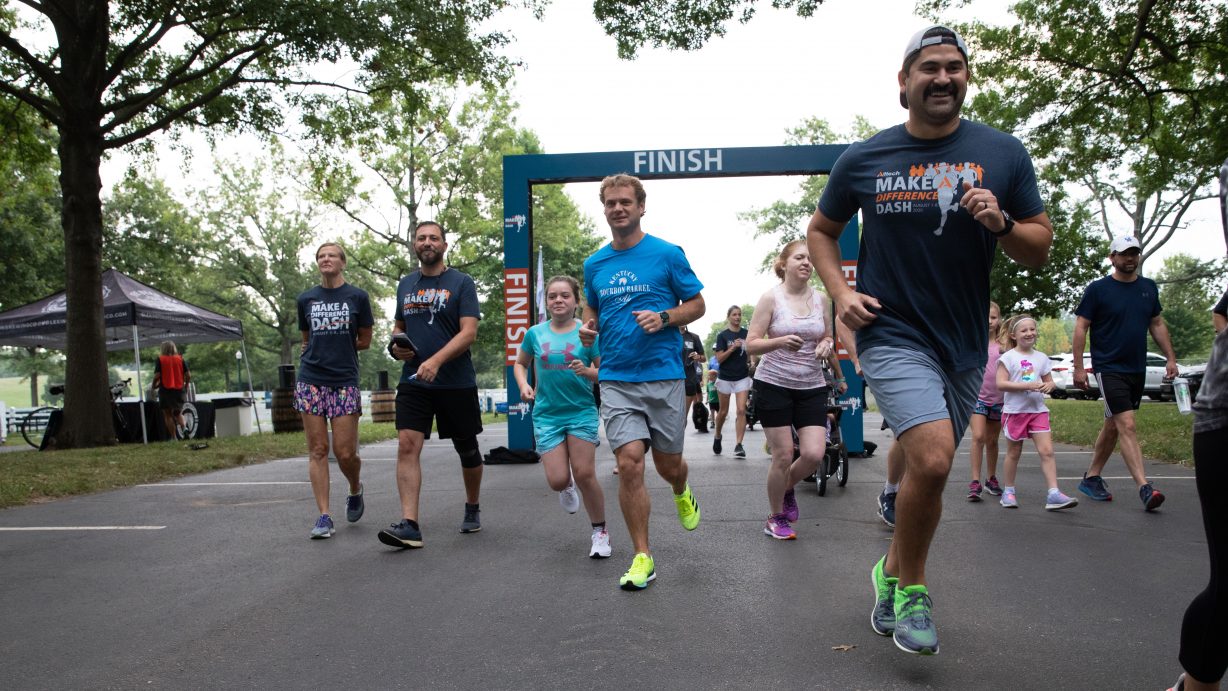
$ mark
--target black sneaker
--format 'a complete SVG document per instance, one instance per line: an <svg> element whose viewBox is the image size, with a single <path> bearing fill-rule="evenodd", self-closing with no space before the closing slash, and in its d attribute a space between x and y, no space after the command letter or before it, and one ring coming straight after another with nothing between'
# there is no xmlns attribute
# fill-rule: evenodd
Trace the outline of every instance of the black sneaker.
<svg viewBox="0 0 1228 691"><path fill-rule="evenodd" d="M478 505L466 503L465 508L464 517L460 529L460 533L473 533L481 530L479 515L480 510Z"/></svg>
<svg viewBox="0 0 1228 691"><path fill-rule="evenodd" d="M746 453L744 449L742 444L735 444L734 456L738 458L746 458Z"/></svg>
<svg viewBox="0 0 1228 691"><path fill-rule="evenodd" d="M361 483L357 494L347 495L346 502L346 515L347 521L352 523L360 520L364 513L365 509L365 505L363 497L363 487Z"/></svg>
<svg viewBox="0 0 1228 691"><path fill-rule="evenodd" d="M721 454L722 450L722 441L720 436L716 436L713 441L713 445L712 449L714 454Z"/></svg>
<svg viewBox="0 0 1228 691"><path fill-rule="evenodd" d="M423 544L422 535L416 523L407 519L402 519L399 523L392 524L389 528L382 529L378 534L379 541L386 545L399 548L421 548Z"/></svg>

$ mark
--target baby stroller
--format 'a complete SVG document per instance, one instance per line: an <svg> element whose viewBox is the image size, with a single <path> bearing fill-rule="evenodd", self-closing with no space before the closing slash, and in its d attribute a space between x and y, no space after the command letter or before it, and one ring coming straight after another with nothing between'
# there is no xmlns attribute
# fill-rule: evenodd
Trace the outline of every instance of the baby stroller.
<svg viewBox="0 0 1228 691"><path fill-rule="evenodd" d="M809 482L816 482L819 496L825 495L829 478L834 477L840 487L846 486L849 474L849 455L841 438L840 421L843 409L838 400L838 395L833 389L829 395L826 445L824 454L814 475L805 479ZM800 457L799 440L795 429L793 433L794 459Z"/></svg>

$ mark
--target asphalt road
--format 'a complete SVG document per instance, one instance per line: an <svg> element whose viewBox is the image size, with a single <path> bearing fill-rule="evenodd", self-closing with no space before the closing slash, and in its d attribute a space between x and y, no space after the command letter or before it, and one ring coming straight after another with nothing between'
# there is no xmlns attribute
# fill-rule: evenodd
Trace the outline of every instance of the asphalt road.
<svg viewBox="0 0 1228 691"><path fill-rule="evenodd" d="M956 460L928 568L942 653L929 659L907 655L870 631L870 567L884 551L891 532L874 513L884 476L886 443L873 413L867 415L867 438L881 443L876 457L852 460L850 483L819 498L810 484L800 486L799 540L779 543L764 536L766 459L759 430L747 433L748 460L731 458L710 453L711 436L690 433L687 456L703 519L693 534L680 529L666 484L650 472L657 581L644 592L621 592L616 581L631 561L608 447L598 450L599 477L606 493L614 554L608 561L588 559L588 520L563 512L537 465L489 466L484 477L481 533L459 534L463 497L458 464L449 442L427 442L421 519L426 548L399 552L377 543L376 532L397 518L393 443L363 448L367 514L357 525L340 521L331 540L307 539L315 517L304 457L0 512L0 689L387 688L532 689L725 688L1003 688L1162 689L1174 679L1180 620L1188 601L1205 583L1208 561L1191 471L1148 462L1148 472L1169 498L1159 513L1145 514L1117 456L1105 473L1118 498L1109 504L1085 501L1069 512L1046 513L1037 459L1028 444L1020 472L1020 510L1004 510L994 501L966 503L967 440ZM1057 454L1062 488L1071 494L1089 459L1085 450L1062 446ZM489 427L482 450L506 443L502 426ZM334 513L342 513L344 485L334 467Z"/></svg>

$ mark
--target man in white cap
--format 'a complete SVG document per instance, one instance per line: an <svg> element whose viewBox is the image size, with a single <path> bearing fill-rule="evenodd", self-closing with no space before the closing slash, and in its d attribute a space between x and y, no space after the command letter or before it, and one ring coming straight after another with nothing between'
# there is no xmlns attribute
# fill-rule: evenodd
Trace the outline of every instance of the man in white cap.
<svg viewBox="0 0 1228 691"><path fill-rule="evenodd" d="M941 515L942 497L956 448L968 422L986 367L990 272L998 245L1014 261L1035 268L1046 263L1053 235L1028 154L1016 137L959 117L969 80L967 49L962 37L949 28L931 25L909 39L898 76L901 104L909 110L907 121L850 147L837 162L808 229L809 250L822 280L836 304L838 318L855 331L862 371L884 416L903 449L906 471L895 502L895 533L888 552L871 570L876 599L870 620L875 633L892 636L898 648L913 654L936 654L939 648L925 572L928 551ZM863 217L856 290L849 287L841 269L838 239L850 218L860 211Z"/></svg>
<svg viewBox="0 0 1228 691"><path fill-rule="evenodd" d="M1093 332L1091 359L1100 391L1104 397L1105 421L1095 443L1091 464L1078 489L1095 501L1109 501L1113 497L1100 474L1115 446L1120 442L1121 454L1136 485L1145 510L1151 513L1163 503L1165 497L1147 481L1136 431L1134 411L1139 408L1144 390L1146 367L1146 336L1149 332L1167 359L1165 376L1171 379L1178 375L1175 355L1161 309L1156 282L1138 274L1142 247L1134 235L1116 237L1111 243L1109 258L1114 270L1112 274L1094 281L1087 286L1077 309L1072 345L1074 364L1073 383L1079 389L1088 389L1088 373L1084 367L1083 354L1089 327Z"/></svg>

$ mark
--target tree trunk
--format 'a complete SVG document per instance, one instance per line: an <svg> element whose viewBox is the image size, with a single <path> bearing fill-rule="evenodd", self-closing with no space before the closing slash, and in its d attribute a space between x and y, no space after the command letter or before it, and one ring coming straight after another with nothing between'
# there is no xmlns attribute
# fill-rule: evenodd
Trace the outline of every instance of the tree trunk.
<svg viewBox="0 0 1228 691"><path fill-rule="evenodd" d="M36 370L31 372L29 376L30 382L31 407L38 407L39 403L38 388L39 372Z"/></svg>
<svg viewBox="0 0 1228 691"><path fill-rule="evenodd" d="M66 369L63 423L54 441L57 448L88 447L116 444L109 392L101 282L102 219L100 165L103 148L101 102L108 41L108 2L82 2L63 6L72 21L57 24L63 69L64 96L60 99L63 110L58 151L61 165L62 221L65 242L66 296Z"/></svg>

